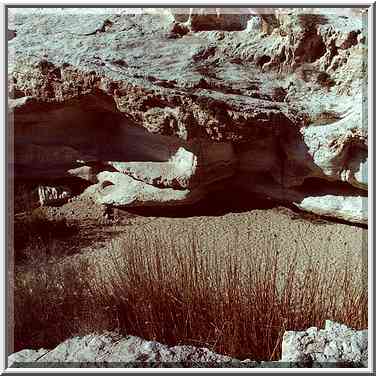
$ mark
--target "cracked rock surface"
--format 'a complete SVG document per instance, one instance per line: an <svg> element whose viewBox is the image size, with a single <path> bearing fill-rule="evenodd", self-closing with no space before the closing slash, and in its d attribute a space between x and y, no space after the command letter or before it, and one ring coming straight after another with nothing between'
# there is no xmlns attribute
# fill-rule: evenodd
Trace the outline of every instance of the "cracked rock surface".
<svg viewBox="0 0 376 376"><path fill-rule="evenodd" d="M98 201L120 206L189 204L203 199L214 189L228 190L228 181L245 195L260 192L271 199L295 204L302 209L358 223L366 223L368 138L366 111L367 99L364 95L367 79L367 30L361 10L339 15L329 9L313 13L300 9L276 9L267 14L251 8L235 9L163 9L28 9L10 9L8 29L9 71L9 105L14 133L15 153L13 163L16 178L51 179L74 176L96 185L90 189ZM309 184L310 179L317 179L316 190ZM102 184L105 175L107 183Z"/></svg>

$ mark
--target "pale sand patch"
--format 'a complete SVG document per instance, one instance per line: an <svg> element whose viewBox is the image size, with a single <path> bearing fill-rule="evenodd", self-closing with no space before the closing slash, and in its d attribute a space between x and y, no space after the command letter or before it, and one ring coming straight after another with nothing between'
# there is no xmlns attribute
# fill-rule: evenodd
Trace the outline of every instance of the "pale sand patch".
<svg viewBox="0 0 376 376"><path fill-rule="evenodd" d="M271 250L278 251L280 275L287 270L292 261L293 255L297 253L298 270L304 274L310 263L310 257L313 263L319 263L321 269L327 268L329 279L334 272L340 272L348 268L354 279L363 284L367 279L367 229L349 225L329 222L316 223L296 217L288 210L268 209L239 213L231 213L221 216L206 216L182 218L158 217L137 217L132 219L128 226L114 226L115 236L99 249L94 246L89 250L73 257L85 258L95 270L104 268L108 275L112 257L122 260L122 252L127 252L127 240L129 236L138 236L141 242L147 236L148 242L163 241L167 247L172 241L178 249L182 250L188 239L194 237L198 244L198 251L214 253L221 256L224 264L226 261L226 253L230 252L239 254L239 262L245 265L247 258L255 260Z"/></svg>

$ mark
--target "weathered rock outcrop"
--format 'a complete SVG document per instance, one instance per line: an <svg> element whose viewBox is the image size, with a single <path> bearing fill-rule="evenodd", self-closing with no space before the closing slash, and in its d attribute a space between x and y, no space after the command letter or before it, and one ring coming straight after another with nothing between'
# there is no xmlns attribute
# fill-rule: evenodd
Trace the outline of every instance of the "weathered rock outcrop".
<svg viewBox="0 0 376 376"><path fill-rule="evenodd" d="M367 223L363 196L367 195L367 161L368 135L364 89L367 78L367 30L360 11L338 16L333 10L325 10L325 14L299 9L264 11L246 8L241 10L167 9L160 10L92 9L59 9L10 9L8 29L13 31L9 42L9 103L14 135L14 158L15 176L37 179L74 176L98 185L92 189L99 201L120 205L145 205L186 204L202 199L214 189L227 189L226 181L231 180L242 192L255 193L263 180L271 182L260 190L273 200L282 198L276 192L283 191L283 199L304 209L356 222ZM341 191L333 192L334 200L319 191L315 196L302 189L311 178L319 180L323 188L342 182L355 189L346 198L355 210L347 210L348 204L342 205ZM103 176L114 186L103 187Z"/></svg>
<svg viewBox="0 0 376 376"><path fill-rule="evenodd" d="M352 219L352 221L366 224L368 216L368 200L364 197L324 195L326 196L313 196L304 198L301 202L295 203L299 208L316 214L331 217L334 212L336 217L345 220Z"/></svg>
<svg viewBox="0 0 376 376"><path fill-rule="evenodd" d="M8 367L41 367L45 366L72 367L181 367L281 367L340 367L344 366L367 367L368 353L367 330L355 331L343 325L327 321L325 329L321 330L313 327L301 332L287 331L283 337L281 361L269 362L258 362L247 359L243 361L215 353L205 348L200 348L192 346L169 346L153 341L147 341L137 337L131 336L124 337L112 332L96 335L92 334L81 337L75 337L67 340L51 350L44 349L34 350L25 349L13 354L8 357Z"/></svg>
<svg viewBox="0 0 376 376"><path fill-rule="evenodd" d="M53 205L61 203L67 202L71 195L71 194L70 190L63 187L54 187L44 186L40 186L38 187L38 191L39 201L41 206L49 205Z"/></svg>
<svg viewBox="0 0 376 376"><path fill-rule="evenodd" d="M232 358L214 353L205 348L199 348L191 346L178 346L170 347L154 341L147 341L134 336L122 337L113 333L106 333L101 335L87 335L83 337L77 337L69 339L62 343L52 350L41 349L36 351L30 350L23 350L17 353L11 355L8 359L9 366L25 363L34 363L37 367L39 362L45 364L58 362L61 363L66 362L75 365L85 363L97 363L98 367L107 365L116 367L137 365L146 366L158 366L162 367L167 365L180 367L185 365L186 367L207 365L216 366L221 366L221 363L232 363Z"/></svg>
<svg viewBox="0 0 376 376"><path fill-rule="evenodd" d="M354 363L367 368L368 356L368 330L356 331L351 329L344 325L327 320L325 324L325 328L321 330L315 327L311 327L305 331L296 332L292 331L285 332L283 339L282 352L282 361L304 363L308 366L314 366L314 363L330 363L337 362L339 366Z"/></svg>
<svg viewBox="0 0 376 376"><path fill-rule="evenodd" d="M103 171L97 175L100 182L97 186L92 186L88 188L89 191L96 190L94 195L101 204L126 206L151 205L159 205L175 203L179 204L180 202L189 203L196 202L200 198L200 191L184 189L160 188L154 186L132 178L126 174L119 172L111 172Z"/></svg>

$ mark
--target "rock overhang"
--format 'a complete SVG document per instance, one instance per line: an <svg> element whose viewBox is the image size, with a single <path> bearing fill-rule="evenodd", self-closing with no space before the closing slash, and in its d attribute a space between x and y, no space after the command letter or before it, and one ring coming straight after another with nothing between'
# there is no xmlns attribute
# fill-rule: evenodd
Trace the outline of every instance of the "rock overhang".
<svg viewBox="0 0 376 376"><path fill-rule="evenodd" d="M299 71L323 70L321 62L330 57L332 41L338 44L337 48L351 57L365 50L366 44L359 39L359 20L332 15L323 17L291 15L278 16L272 31L265 31L262 39L243 31L213 30L199 31L194 28L182 37L172 39L167 35L172 22L180 22L169 15L112 13L92 14L74 13L74 17L91 19L85 26L76 25L69 33L75 37L63 37L62 31L69 27L70 13L59 12L43 14L41 27L35 21L41 16L30 13L19 16L13 23L18 36L10 41L10 73L11 93L19 103L14 116L22 111L22 97L37 99L41 103L59 103L64 106L76 97L82 108L81 98L91 98L94 117L99 119L98 113L105 114L103 118L116 118L115 124L131 124L138 136L129 142L122 136L116 136L116 126L107 144L112 152L120 141L119 149L130 149L130 142L156 146L142 146L144 162L153 161L167 162L173 153L160 155L164 145L171 143L177 145L205 145L221 143L236 151L239 145L248 145L247 153L221 152L210 173L215 176L215 168L222 168L227 172L218 172L219 179L234 176L240 171L248 171L250 181L254 180L261 166L266 166L275 180L285 188L297 186L312 177L330 181L345 181L359 188L367 189L367 185L362 172L367 164L367 135L362 126L361 103L352 103L352 114L346 114L352 96L358 97L361 68L355 59L353 72L343 81L350 82L350 96L340 94L341 84L325 87L318 81L304 82ZM294 62L286 52L300 50L282 31L286 28L295 33L296 39L307 37L307 30L319 36L328 50L315 56L304 56ZM251 51L261 46L264 54L270 57L267 71L258 65ZM349 128L361 134L356 143L362 151L362 156L353 148L355 137L344 137ZM107 161L135 162L135 155L127 158L119 155L103 159ZM346 61L343 67L339 66L332 75L336 78L346 69ZM340 155L327 140L337 143L339 149L348 151ZM281 43L288 43L284 49L285 59L281 59ZM216 18L214 25L227 17L225 13ZM290 66L288 73L281 73L279 67ZM94 132L95 139L103 141L107 138ZM93 155L85 155L81 160L93 160ZM266 165L255 161L270 160ZM31 35L25 36L31 30L37 31ZM199 12L198 20L206 15ZM212 23L213 13L207 20ZM308 70L304 64L311 64ZM56 123L56 118L49 123Z"/></svg>

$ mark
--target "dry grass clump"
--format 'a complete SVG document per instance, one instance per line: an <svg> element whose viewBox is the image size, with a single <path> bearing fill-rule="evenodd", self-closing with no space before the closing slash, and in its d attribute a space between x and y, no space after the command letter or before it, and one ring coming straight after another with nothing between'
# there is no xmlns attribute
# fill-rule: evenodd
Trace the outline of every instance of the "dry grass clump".
<svg viewBox="0 0 376 376"><path fill-rule="evenodd" d="M26 348L52 348L69 337L99 330L105 330L108 326L105 316L101 316L101 307L99 302L97 312L95 306L96 302L90 294L88 274L88 263L82 260L78 265L73 260L59 265L47 264L37 267L32 271L16 273L13 281L14 295L14 320L11 324L13 330L15 347L14 352Z"/></svg>
<svg viewBox="0 0 376 376"><path fill-rule="evenodd" d="M71 239L72 236L78 233L79 229L77 225L69 224L64 217L49 218L39 207L38 195L36 185L15 181L13 193L13 205L12 209L13 219L12 227L13 237L12 241L13 249L12 255L14 259L15 265L26 264L39 264L47 261L51 262L55 261L56 257L65 255L70 252L64 247L62 247L62 243Z"/></svg>
<svg viewBox="0 0 376 376"><path fill-rule="evenodd" d="M13 230L14 234L14 259L16 264L23 262L29 263L39 263L53 258L63 254L60 241L68 239L78 232L78 227L72 224L68 224L65 218L50 219L37 209L32 211L28 211L15 217Z"/></svg>
<svg viewBox="0 0 376 376"><path fill-rule="evenodd" d="M13 181L13 190L10 191L13 197L12 201L14 213L21 213L30 212L39 206L39 203L37 190L37 186L30 183L19 181Z"/></svg>
<svg viewBox="0 0 376 376"><path fill-rule="evenodd" d="M286 260L275 239L265 238L264 247L256 252L240 245L235 236L223 246L220 240L201 240L192 232L184 234L180 239L172 239L166 234L129 235L126 241L115 243L115 248L123 251L123 257L117 257L118 252L112 252L112 265L108 266L106 274L112 276L110 280L95 289L103 292L102 298L108 307L115 307L120 328L125 332L171 344L182 343L206 346L217 352L240 358L250 358L256 360L279 359L282 335L285 330L304 329L310 326L322 326L325 319L333 319L354 327L367 327L367 292L363 285L356 282L349 270L340 271L321 263L310 262L299 271L298 252L309 252L304 246ZM211 247L225 249L220 253L212 251Z"/></svg>
<svg viewBox="0 0 376 376"><path fill-rule="evenodd" d="M15 279L15 338L16 350L27 348L52 347L70 336L109 329L169 344L190 344L207 347L215 351L242 359L263 360L275 360L280 358L282 336L285 330L305 329L311 326L322 326L325 319L332 319L358 329L367 327L367 287L354 277L360 274L349 270L338 270L322 261L299 265L299 255L309 251L303 244L298 244L296 252L287 259L279 248L277 239L266 236L262 248L252 251L239 242L235 230L233 236L226 240L200 237L191 230L183 232L179 238L160 231L152 232L144 230L126 233L121 240L115 241L104 262L95 267L83 261L55 266L17 275Z"/></svg>

